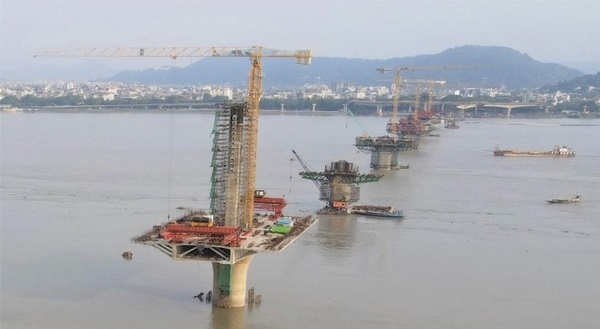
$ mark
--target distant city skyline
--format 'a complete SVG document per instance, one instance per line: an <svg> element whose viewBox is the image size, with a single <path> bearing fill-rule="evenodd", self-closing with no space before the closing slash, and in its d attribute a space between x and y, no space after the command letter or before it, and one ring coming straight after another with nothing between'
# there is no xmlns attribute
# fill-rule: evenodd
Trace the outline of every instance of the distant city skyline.
<svg viewBox="0 0 600 329"><path fill-rule="evenodd" d="M548 63L573 64L573 68L579 69L587 63L591 69L600 71L600 37L596 32L600 2L594 0L554 1L532 0L508 0L493 2L482 0L445 1L441 0L407 1L377 0L368 1L342 0L327 1L323 0L218 0L193 1L189 0L1 0L0 78L18 78L20 71L51 65L62 67L74 66L75 61L71 59L34 59L33 54L39 51L87 47L212 46L249 46L256 45L285 50L312 49L314 56L377 59L385 59L438 53L446 49L466 45L505 46L527 54L536 60ZM192 63L192 59L178 60L175 65L169 59L153 61L125 60L105 60L108 66L123 69L132 69L170 65L184 66Z"/></svg>

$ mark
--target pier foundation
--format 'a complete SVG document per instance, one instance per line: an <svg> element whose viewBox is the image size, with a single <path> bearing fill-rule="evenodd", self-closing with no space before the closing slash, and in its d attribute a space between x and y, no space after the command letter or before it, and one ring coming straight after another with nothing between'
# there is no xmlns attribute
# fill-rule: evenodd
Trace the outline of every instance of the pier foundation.
<svg viewBox="0 0 600 329"><path fill-rule="evenodd" d="M249 255L232 264L215 262L212 263L213 271L213 306L221 308L226 308L243 307L246 303L246 298L247 274L254 255Z"/></svg>
<svg viewBox="0 0 600 329"><path fill-rule="evenodd" d="M399 157L399 151L389 151L378 149L372 151L371 156L371 160L370 167L376 170L391 170L397 167L399 163L398 159Z"/></svg>

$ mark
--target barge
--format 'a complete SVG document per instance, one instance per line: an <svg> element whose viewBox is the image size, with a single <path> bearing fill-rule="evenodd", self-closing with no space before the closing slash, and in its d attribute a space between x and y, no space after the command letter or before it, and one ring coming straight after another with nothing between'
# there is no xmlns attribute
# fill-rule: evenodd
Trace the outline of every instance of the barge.
<svg viewBox="0 0 600 329"><path fill-rule="evenodd" d="M493 153L494 156L517 157L575 157L575 152L567 146L560 146L556 145L551 151L523 151L515 150L501 149L497 146Z"/></svg>
<svg viewBox="0 0 600 329"><path fill-rule="evenodd" d="M570 198L555 198L547 200L545 200L549 203L576 203L581 201L581 196L579 195L575 195L574 197Z"/></svg>
<svg viewBox="0 0 600 329"><path fill-rule="evenodd" d="M363 205L362 205L352 206L351 212L352 214L365 215L367 216L382 217L403 218L405 216L401 210L394 209L394 207L388 206Z"/></svg>

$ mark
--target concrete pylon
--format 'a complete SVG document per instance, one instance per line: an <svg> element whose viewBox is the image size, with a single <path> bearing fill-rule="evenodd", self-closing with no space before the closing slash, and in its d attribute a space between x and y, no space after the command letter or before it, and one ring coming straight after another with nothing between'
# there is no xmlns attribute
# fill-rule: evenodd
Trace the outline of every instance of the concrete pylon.
<svg viewBox="0 0 600 329"><path fill-rule="evenodd" d="M213 270L213 306L221 308L226 308L243 307L246 303L246 296L247 274L254 255L249 255L233 264L227 264L216 262L212 262Z"/></svg>

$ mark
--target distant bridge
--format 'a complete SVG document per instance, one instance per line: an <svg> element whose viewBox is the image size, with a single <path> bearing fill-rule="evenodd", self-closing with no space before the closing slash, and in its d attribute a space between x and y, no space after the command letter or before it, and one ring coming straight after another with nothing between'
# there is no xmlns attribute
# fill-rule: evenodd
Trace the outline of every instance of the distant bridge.
<svg viewBox="0 0 600 329"><path fill-rule="evenodd" d="M346 110L348 106L352 105L356 105L365 107L374 108L377 115L382 115L384 108L388 108L391 111L393 107L393 101L378 101L356 100L351 100L347 102L349 103L344 104L344 110ZM400 100L397 104L407 104L414 105L415 101L413 100Z"/></svg>
<svg viewBox="0 0 600 329"><path fill-rule="evenodd" d="M541 109L545 109L545 103L488 103L478 102L476 103L465 103L457 105L456 107L460 112L464 118L464 112L468 110L474 110L476 114L478 110L488 109L493 108L499 108L506 109L507 113L506 117L509 118L511 113L514 109L521 109L525 108L538 107Z"/></svg>
<svg viewBox="0 0 600 329"><path fill-rule="evenodd" d="M506 117L510 117L511 113L514 109L518 109L536 107L542 109L546 108L544 103L512 103L478 102L473 102L469 103L450 101L436 101L432 101L431 104L440 106L443 108L444 105L454 105L461 113L462 118L466 111L473 111L476 113L480 110L484 110L494 108L499 108L506 109L507 113ZM343 106L345 111L349 105L356 105L375 108L375 112L379 115L382 115L385 108L393 108L393 101L376 101L356 100L352 100ZM412 105L416 102L409 100L403 100L398 102L401 104L407 104Z"/></svg>

